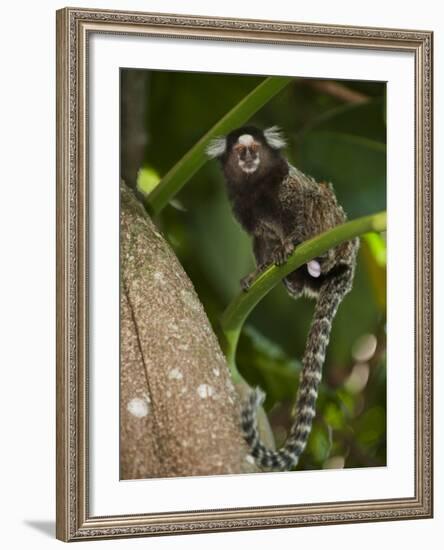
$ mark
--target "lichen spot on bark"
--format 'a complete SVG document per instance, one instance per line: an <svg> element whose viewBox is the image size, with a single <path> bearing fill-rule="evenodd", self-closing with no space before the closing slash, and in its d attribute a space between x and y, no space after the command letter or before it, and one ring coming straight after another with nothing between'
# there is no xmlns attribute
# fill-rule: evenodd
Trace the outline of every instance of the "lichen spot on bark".
<svg viewBox="0 0 444 550"><path fill-rule="evenodd" d="M128 402L127 406L127 410L135 417L140 418L146 417L149 413L149 401L145 398L135 397Z"/></svg>
<svg viewBox="0 0 444 550"><path fill-rule="evenodd" d="M199 396L203 399L205 399L214 396L214 391L213 387L207 384L201 384L197 389Z"/></svg>

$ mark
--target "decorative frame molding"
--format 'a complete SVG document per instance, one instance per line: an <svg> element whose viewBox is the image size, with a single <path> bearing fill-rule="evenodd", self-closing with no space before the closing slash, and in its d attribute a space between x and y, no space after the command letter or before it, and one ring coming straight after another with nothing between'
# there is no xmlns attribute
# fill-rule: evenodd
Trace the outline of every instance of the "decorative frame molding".
<svg viewBox="0 0 444 550"><path fill-rule="evenodd" d="M253 529L433 517L432 417L432 163L432 32L236 19L65 8L57 12L57 403L57 538L66 541L86 539ZM411 498L208 511L104 517L90 517L88 509L87 325L87 253L88 245L87 208L87 111L86 84L88 35L92 32L149 35L198 39L372 49L410 52L414 54L416 75L415 90L415 261L415 496Z"/></svg>

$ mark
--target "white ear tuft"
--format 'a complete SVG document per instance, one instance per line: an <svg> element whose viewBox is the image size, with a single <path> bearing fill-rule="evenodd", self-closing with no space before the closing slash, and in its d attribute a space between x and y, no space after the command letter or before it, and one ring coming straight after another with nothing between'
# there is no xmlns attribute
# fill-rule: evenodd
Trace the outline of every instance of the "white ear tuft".
<svg viewBox="0 0 444 550"><path fill-rule="evenodd" d="M282 133L282 132L278 126L274 126L267 128L264 132L264 136L268 144L271 148L278 149L284 148L286 145L286 141Z"/></svg>
<svg viewBox="0 0 444 550"><path fill-rule="evenodd" d="M209 158L215 158L219 157L225 153L226 149L226 137L217 137L212 139L209 143L206 148L206 153Z"/></svg>

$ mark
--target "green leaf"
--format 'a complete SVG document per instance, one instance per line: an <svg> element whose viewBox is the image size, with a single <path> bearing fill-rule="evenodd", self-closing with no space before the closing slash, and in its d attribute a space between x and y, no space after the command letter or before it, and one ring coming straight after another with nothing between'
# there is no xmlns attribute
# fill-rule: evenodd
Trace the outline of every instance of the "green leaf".
<svg viewBox="0 0 444 550"><path fill-rule="evenodd" d="M346 104L338 106L325 112L318 116L312 118L297 136L303 139L306 134L314 130L319 131L326 131L365 137L384 144L386 140L386 130L382 114L382 109L386 102L381 98L373 100L370 100L364 103L356 104Z"/></svg>
<svg viewBox="0 0 444 550"><path fill-rule="evenodd" d="M363 237L361 250L368 278L381 314L385 317L386 309L386 243L384 238L380 235L376 233L369 233Z"/></svg>
<svg viewBox="0 0 444 550"><path fill-rule="evenodd" d="M243 331L239 348L238 362L239 368L250 386L259 386L266 391L266 408L270 408L274 403L286 400L294 401L298 385L299 374L302 367L299 361L291 358L275 343L267 338L252 326L248 324Z"/></svg>
<svg viewBox="0 0 444 550"><path fill-rule="evenodd" d="M368 246L372 256L377 265L383 268L387 267L386 266L386 243L384 238L380 234L376 233L368 233L362 238Z"/></svg>
<svg viewBox="0 0 444 550"><path fill-rule="evenodd" d="M313 131L308 134L300 145L296 165L305 173L309 174L319 181L325 181L332 182L337 194L340 203L351 218L364 215L368 212L386 209L386 148L384 143L360 136L329 131Z"/></svg>
<svg viewBox="0 0 444 550"><path fill-rule="evenodd" d="M158 173L153 167L145 166L139 170L137 177L137 187L143 194L148 194L157 186L161 179Z"/></svg>
<svg viewBox="0 0 444 550"><path fill-rule="evenodd" d="M322 464L328 457L330 453L331 447L331 442L327 429L315 426L309 439L308 445L308 449L309 453L311 453L317 464Z"/></svg>
<svg viewBox="0 0 444 550"><path fill-rule="evenodd" d="M221 325L224 335L223 347L234 378L240 377L235 364L235 355L240 332L244 322L249 314L268 292L287 275L302 265L340 243L370 231L386 231L386 212L381 212L372 216L368 216L342 224L307 241L298 246L285 264L279 267L271 266L257 278L247 292L243 292L234 299L225 311L221 319Z"/></svg>
<svg viewBox="0 0 444 550"><path fill-rule="evenodd" d="M323 412L324 419L326 423L335 429L339 429L343 428L345 419L344 418L344 414L340 407L334 403L328 403Z"/></svg>
<svg viewBox="0 0 444 550"><path fill-rule="evenodd" d="M356 429L357 439L362 446L369 447L374 445L385 435L386 427L386 417L384 408L380 407L373 407L360 416L357 420L355 428Z"/></svg>

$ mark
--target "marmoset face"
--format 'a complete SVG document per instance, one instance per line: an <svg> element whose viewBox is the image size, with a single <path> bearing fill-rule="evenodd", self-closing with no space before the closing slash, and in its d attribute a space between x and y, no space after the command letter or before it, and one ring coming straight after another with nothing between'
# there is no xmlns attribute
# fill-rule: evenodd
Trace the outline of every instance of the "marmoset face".
<svg viewBox="0 0 444 550"><path fill-rule="evenodd" d="M263 131L253 126L246 126L232 131L227 136L213 139L207 149L208 156L212 158L219 158L223 164L226 175L237 180L244 178L250 180L265 174L272 170L277 160L281 158L278 151L286 145L285 140L277 127L272 127Z"/></svg>
<svg viewBox="0 0 444 550"><path fill-rule="evenodd" d="M247 174L252 174L258 169L261 161L261 143L255 140L251 134L241 134L233 148L233 152L237 157L237 162L240 169Z"/></svg>

